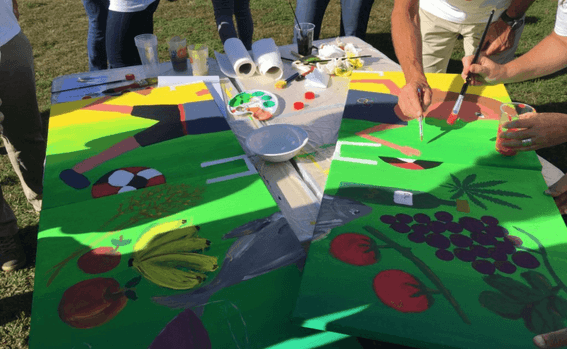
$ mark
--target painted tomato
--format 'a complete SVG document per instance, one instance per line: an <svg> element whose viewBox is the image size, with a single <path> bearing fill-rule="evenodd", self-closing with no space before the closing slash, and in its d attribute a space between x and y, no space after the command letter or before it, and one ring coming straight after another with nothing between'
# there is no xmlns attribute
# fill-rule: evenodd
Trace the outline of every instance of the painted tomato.
<svg viewBox="0 0 567 349"><path fill-rule="evenodd" d="M61 320L71 326L77 328L87 329L102 325L110 320L114 317L126 306L128 299L118 282L112 278L93 278L95 279L84 280L72 286L65 291L59 304L58 310Z"/></svg>
<svg viewBox="0 0 567 349"><path fill-rule="evenodd" d="M79 268L88 274L98 274L110 271L119 265L121 258L121 253L118 251L119 247L130 244L131 240L130 239L124 240L122 235L119 239L112 239L111 242L116 247L100 247L89 251L84 254L78 259L77 264Z"/></svg>
<svg viewBox="0 0 567 349"><path fill-rule="evenodd" d="M425 287L419 280L412 275L401 270L390 269L381 272L374 278L373 285L374 290L380 300L386 305L398 311L405 313L417 313L422 312L430 308L433 303L433 298L424 291Z"/></svg>
<svg viewBox="0 0 567 349"><path fill-rule="evenodd" d="M365 235L356 233L345 233L339 235L332 240L330 246L330 252L332 256L348 264L359 266L364 266L376 263L380 258L380 253L374 241L369 237Z"/></svg>

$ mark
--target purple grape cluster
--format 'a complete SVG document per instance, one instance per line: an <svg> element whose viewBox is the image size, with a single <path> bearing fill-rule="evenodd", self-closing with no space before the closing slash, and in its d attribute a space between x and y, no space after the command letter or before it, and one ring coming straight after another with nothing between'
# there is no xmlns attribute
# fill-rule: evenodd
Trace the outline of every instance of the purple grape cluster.
<svg viewBox="0 0 567 349"><path fill-rule="evenodd" d="M499 225L499 220L491 216L484 216L479 219L471 217L462 217L455 221L451 212L439 211L432 217L422 213L418 213L412 216L402 213L394 215L381 215L380 220L396 232L407 235L409 240L414 243L424 243L436 249L435 256L444 261L451 261L456 258L462 261L472 263L473 269L480 273L488 275L494 274L496 270L508 274L513 274L519 268L534 269L540 266L540 261L529 252L517 249L522 243L520 238L512 235L503 227Z"/></svg>

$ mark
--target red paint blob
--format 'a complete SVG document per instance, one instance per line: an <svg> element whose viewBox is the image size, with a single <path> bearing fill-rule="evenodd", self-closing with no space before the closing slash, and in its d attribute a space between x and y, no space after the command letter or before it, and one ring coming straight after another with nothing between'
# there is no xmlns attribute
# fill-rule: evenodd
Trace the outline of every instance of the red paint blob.
<svg viewBox="0 0 567 349"><path fill-rule="evenodd" d="M126 74L126 80L134 80L135 78L134 74Z"/></svg>
<svg viewBox="0 0 567 349"><path fill-rule="evenodd" d="M304 103L300 102L296 102L293 104L294 110L300 110L304 108Z"/></svg>
<svg viewBox="0 0 567 349"><path fill-rule="evenodd" d="M84 99L88 99L93 98L91 96L87 95L81 98Z"/></svg>
<svg viewBox="0 0 567 349"><path fill-rule="evenodd" d="M314 92L309 91L305 93L305 99L310 100L314 99L315 97L315 96Z"/></svg>

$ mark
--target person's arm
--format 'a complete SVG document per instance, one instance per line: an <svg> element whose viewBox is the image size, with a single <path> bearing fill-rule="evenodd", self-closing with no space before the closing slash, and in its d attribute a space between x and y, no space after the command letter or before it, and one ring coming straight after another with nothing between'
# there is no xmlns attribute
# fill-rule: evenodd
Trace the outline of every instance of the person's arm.
<svg viewBox="0 0 567 349"><path fill-rule="evenodd" d="M507 10L496 20L490 25L487 33L485 45L482 49L483 53L487 56L495 55L509 49L514 46L516 32L518 24L514 20L521 20L529 8L535 0L513 0ZM508 23L503 20L503 17L507 19Z"/></svg>
<svg viewBox="0 0 567 349"><path fill-rule="evenodd" d="M495 64L489 58L483 57L479 60L478 64L471 65L473 56L468 56L463 59L463 79L467 75L469 71L473 74L471 85L481 85L485 83L491 84L504 83L513 83L545 76L567 67L567 37L557 35L554 31L545 38L527 53L504 65Z"/></svg>
<svg viewBox="0 0 567 349"><path fill-rule="evenodd" d="M13 10L13 12L17 20L19 21L19 12L18 7L17 0L12 0Z"/></svg>
<svg viewBox="0 0 567 349"><path fill-rule="evenodd" d="M431 99L431 92L424 73L422 59L422 44L420 27L419 8L419 0L395 0L391 18L392 26L392 37L396 55L404 73L406 84L402 89L399 96L399 105L404 115L410 118L416 118L422 116L425 109L429 106ZM423 90L423 100L421 100L418 93L418 89Z"/></svg>

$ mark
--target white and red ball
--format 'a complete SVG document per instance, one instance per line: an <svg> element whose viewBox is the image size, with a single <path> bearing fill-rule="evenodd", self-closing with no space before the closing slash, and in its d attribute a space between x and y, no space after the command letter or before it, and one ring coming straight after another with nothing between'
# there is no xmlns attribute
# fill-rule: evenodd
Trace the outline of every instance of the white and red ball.
<svg viewBox="0 0 567 349"><path fill-rule="evenodd" d="M111 171L100 178L92 187L92 194L93 198L97 198L140 189L162 184L166 182L164 175L154 169L146 167L126 167Z"/></svg>

